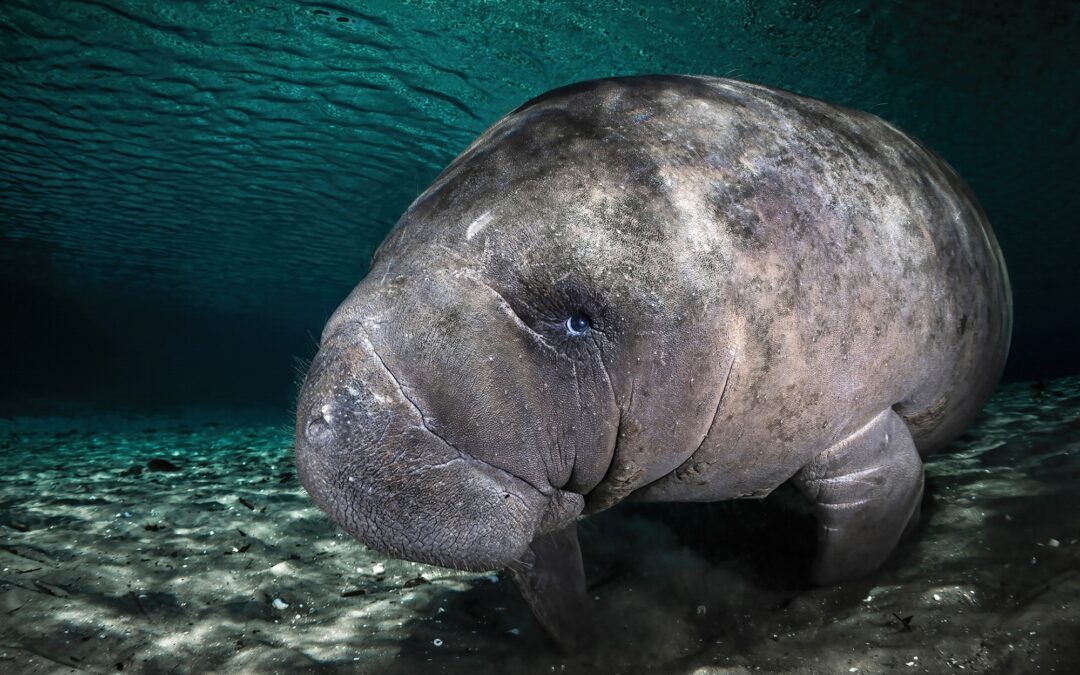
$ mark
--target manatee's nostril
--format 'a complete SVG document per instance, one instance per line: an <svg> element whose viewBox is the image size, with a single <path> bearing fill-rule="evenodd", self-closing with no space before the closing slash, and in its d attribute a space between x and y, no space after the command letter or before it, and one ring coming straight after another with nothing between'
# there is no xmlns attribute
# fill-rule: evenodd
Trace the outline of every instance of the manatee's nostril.
<svg viewBox="0 0 1080 675"><path fill-rule="evenodd" d="M313 417L308 423L305 430L305 436L308 442L314 445L328 445L333 438L333 432L330 424L329 415L325 412L320 412Z"/></svg>

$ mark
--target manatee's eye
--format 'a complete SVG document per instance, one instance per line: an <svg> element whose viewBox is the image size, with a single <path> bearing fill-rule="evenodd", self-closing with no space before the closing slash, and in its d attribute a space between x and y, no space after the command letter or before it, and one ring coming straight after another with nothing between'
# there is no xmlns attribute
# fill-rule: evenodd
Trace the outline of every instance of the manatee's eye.
<svg viewBox="0 0 1080 675"><path fill-rule="evenodd" d="M578 336L583 334L591 328L591 323L587 316L580 314L575 314L567 318L564 325L568 333L572 336Z"/></svg>

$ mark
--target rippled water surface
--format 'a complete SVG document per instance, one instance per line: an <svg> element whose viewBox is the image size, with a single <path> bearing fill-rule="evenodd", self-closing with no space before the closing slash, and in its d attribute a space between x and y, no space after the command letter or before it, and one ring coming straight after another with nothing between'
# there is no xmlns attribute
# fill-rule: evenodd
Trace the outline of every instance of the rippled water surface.
<svg viewBox="0 0 1080 675"><path fill-rule="evenodd" d="M1029 365L1070 358L1066 346L1080 339L1080 320L1052 312L1073 297L1072 266L1064 252L1080 248L1075 181L1077 72L1080 14L1075 3L1043 3L1036 13L1005 2L941 4L879 2L611 3L600 9L579 3L231 1L153 2L142 0L9 0L0 5L0 261L8 297L60 297L87 311L93 318L63 330L94 334L129 356L182 331L207 356L200 360L174 348L178 380L199 380L203 392L232 356L253 349L250 330L276 339L266 358L287 364L289 354L306 353L326 314L362 276L371 252L406 206L476 134L527 99L553 87L593 77L648 72L705 73L755 80L876 112L926 140L970 179L996 224L1017 289L1017 363ZM34 336L8 335L21 352L48 341L54 350L89 349L31 325ZM236 323L218 334L200 324L224 320ZM265 388L255 373L237 372L233 378L259 381L248 394ZM147 319L146 304L167 315Z"/></svg>

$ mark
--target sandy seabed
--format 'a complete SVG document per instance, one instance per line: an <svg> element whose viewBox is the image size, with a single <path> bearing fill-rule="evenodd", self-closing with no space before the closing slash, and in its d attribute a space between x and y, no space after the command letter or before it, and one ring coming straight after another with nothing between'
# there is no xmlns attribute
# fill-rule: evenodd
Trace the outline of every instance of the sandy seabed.
<svg viewBox="0 0 1080 675"><path fill-rule="evenodd" d="M765 500L709 505L625 505L580 522L601 643L592 654L562 655L551 648L505 574L469 574L389 559L368 550L338 530L309 500L295 478L287 418L273 422L189 412L182 415L43 415L0 420L0 672L287 673L661 672L666 673L1080 673L1080 377L1003 386L975 426L946 453L928 460L924 524L883 569L868 579L828 588L812 588L804 578L813 548L813 524L795 492L782 488Z"/></svg>

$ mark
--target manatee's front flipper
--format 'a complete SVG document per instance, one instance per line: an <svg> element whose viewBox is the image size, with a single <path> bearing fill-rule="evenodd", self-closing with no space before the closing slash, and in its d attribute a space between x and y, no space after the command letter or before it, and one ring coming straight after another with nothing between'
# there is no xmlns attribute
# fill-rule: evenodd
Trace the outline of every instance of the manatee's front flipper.
<svg viewBox="0 0 1080 675"><path fill-rule="evenodd" d="M591 610L586 590L586 578L575 524L571 523L568 527L538 536L532 541L528 554L509 567L513 576L537 620L562 649L574 653L590 645L591 626L589 619Z"/></svg>
<svg viewBox="0 0 1080 675"><path fill-rule="evenodd" d="M827 584L860 577L874 571L885 561L909 526L918 516L923 487L923 466L908 429L902 419L889 408L853 434L821 453L795 476L794 482L814 504L819 528L817 556L811 573L814 583Z"/></svg>

